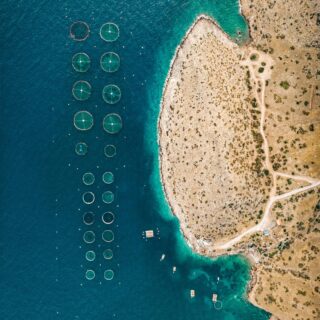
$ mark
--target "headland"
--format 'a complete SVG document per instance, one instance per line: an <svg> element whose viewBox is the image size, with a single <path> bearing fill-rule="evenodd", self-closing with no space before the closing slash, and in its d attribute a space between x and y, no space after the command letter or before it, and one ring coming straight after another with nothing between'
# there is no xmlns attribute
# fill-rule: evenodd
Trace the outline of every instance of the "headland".
<svg viewBox="0 0 320 320"><path fill-rule="evenodd" d="M297 3L293 1L260 1L241 0L241 9L249 25L251 38L249 42L239 45L232 39L209 17L200 16L190 28L176 52L164 87L159 124L160 167L163 186L173 213L179 218L181 229L191 247L198 253L213 257L225 254L241 253L249 258L253 266L254 281L249 286L249 298L251 302L270 312L279 319L317 319L320 315L320 305L319 276L317 272L319 246L320 182L320 149L318 139L320 132L320 88L317 67L320 58L319 43L319 4L315 1Z"/></svg>

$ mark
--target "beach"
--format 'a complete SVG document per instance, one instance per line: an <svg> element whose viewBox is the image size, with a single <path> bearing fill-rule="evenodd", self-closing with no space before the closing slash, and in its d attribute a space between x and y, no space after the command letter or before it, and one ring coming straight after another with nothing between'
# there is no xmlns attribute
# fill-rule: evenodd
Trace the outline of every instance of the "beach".
<svg viewBox="0 0 320 320"><path fill-rule="evenodd" d="M210 17L200 16L190 28L177 50L171 64L164 88L158 125L158 136L161 177L167 200L173 212L179 219L181 229L189 245L198 253L212 257L225 254L243 253L255 264L254 274L255 282L250 285L249 299L254 304L270 312L280 319L297 319L307 314L310 319L316 319L319 312L319 293L316 288L316 251L310 242L319 244L314 218L320 182L320 167L316 159L320 153L318 142L320 114L319 82L315 71L319 53L315 12L320 8L315 1L306 4L300 3L298 10L288 1L255 3L243 0L241 4L241 11L249 23L251 41L238 46L236 39L230 39ZM292 285L287 288L279 275L288 274L285 282ZM289 254L290 247L296 249Z"/></svg>

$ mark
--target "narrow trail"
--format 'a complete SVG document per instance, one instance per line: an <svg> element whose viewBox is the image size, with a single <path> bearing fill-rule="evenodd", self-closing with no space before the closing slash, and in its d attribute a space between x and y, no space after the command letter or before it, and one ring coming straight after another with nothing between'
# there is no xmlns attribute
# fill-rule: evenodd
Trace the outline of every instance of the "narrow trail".
<svg viewBox="0 0 320 320"><path fill-rule="evenodd" d="M304 176L299 176L287 174L286 173L274 172L275 175L278 176L282 177L299 181L305 181L303 182L313 183L317 182L317 180L313 178Z"/></svg>
<svg viewBox="0 0 320 320"><path fill-rule="evenodd" d="M269 198L264 211L261 221L256 225L246 230L240 234L238 236L223 244L216 246L216 249L227 249L239 242L246 236L256 232L261 232L271 226L271 220L270 216L272 207L275 202L285 199L299 193L307 191L320 185L320 180L317 180L311 177L288 174L274 171L270 160L269 145L265 133L265 115L266 113L265 96L266 81L272 76L270 71L264 74L260 74L255 72L252 62L248 59L244 61L244 65L248 66L251 77L255 84L256 89L260 84L260 94L255 90L256 99L261 109L260 125L259 130L263 140L263 148L265 156L265 165L272 177L272 187L270 191ZM309 183L309 185L294 189L293 190L276 196L276 190L277 184L276 177L281 177L299 181L303 181ZM272 66L272 61L270 57L266 55L263 55L264 61L268 61L267 66ZM261 56L260 51L258 56Z"/></svg>
<svg viewBox="0 0 320 320"><path fill-rule="evenodd" d="M265 210L264 215L260 223L249 229L248 229L244 232L243 233L222 245L220 245L216 248L221 249L227 249L237 243L245 236L253 233L256 232L262 231L267 228L270 224L269 217L270 211L274 203L280 200L282 200L296 194L307 191L315 187L320 186L320 181L317 181L310 185L296 189L292 190L292 191L279 195L270 197Z"/></svg>

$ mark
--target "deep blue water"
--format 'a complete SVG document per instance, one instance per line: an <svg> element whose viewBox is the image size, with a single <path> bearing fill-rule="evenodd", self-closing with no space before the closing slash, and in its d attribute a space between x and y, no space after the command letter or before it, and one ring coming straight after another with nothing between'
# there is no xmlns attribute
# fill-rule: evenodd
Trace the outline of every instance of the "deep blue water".
<svg viewBox="0 0 320 320"><path fill-rule="evenodd" d="M194 255L186 245L179 231L178 223L168 210L159 179L156 138L156 124L162 87L176 46L199 13L207 13L214 17L232 37L238 29L246 33L246 24L238 12L238 5L235 0L171 1L128 0L90 1L9 0L0 4L0 59L1 65L0 114L2 122L0 129L1 148L0 233L0 319L49 319L119 319L123 320L220 319L260 320L268 318L268 314L248 303L244 296L246 284L249 278L249 265L240 257L227 257L211 260ZM98 216L111 209L117 217L114 226L115 240L111 245L115 257L109 262L102 258L102 252L106 246L99 236L104 227L98 219L92 227L86 227L82 222L82 214L89 208L81 202L81 195L86 189L96 193L96 202L89 207ZM119 135L111 136L103 132L101 123L105 114L113 111L121 114L125 126ZM95 126L90 132L80 133L72 125L73 114L82 108L94 114ZM110 76L99 69L100 56L111 49L121 56L121 69ZM71 94L72 83L81 78L92 83L93 93L87 102L74 101ZM84 20L90 25L91 36L82 43L72 41L69 37L69 26L76 20ZM103 43L98 34L100 26L107 21L115 21L122 32L116 43ZM102 87L110 83L115 83L122 88L122 101L114 106L108 106L101 98ZM84 51L92 58L92 68L85 74L78 74L72 69L71 60L73 53ZM89 146L89 153L84 157L76 156L73 146L80 141L85 141ZM96 183L89 188L81 183L82 173L90 171L96 175ZM83 232L90 229L97 233L97 241L92 245L85 245L82 239ZM102 173L109 170L115 174L115 183L108 189L100 179ZM102 148L109 143L117 145L117 157L106 160ZM116 199L112 205L102 204L101 193L106 190L115 191ZM222 310L216 312L210 300L212 292L217 292L223 304ZM148 229L160 230L158 237L145 242L141 232ZM97 261L88 263L83 256L89 247L97 252ZM113 281L103 280L103 271L110 267L116 272ZM87 268L96 270L96 278L90 282L84 276ZM196 289L197 297L191 301L189 297L189 289ZM172 274L172 266L177 266L177 273ZM167 257L160 263L163 252Z"/></svg>

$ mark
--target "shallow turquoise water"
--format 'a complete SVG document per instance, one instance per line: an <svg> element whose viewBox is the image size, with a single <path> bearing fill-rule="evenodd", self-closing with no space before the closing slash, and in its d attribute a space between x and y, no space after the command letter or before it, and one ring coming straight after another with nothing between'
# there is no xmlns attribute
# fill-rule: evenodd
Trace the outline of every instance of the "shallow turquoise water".
<svg viewBox="0 0 320 320"><path fill-rule="evenodd" d="M242 257L225 257L213 260L194 255L186 245L179 230L178 222L168 210L160 184L157 159L156 126L162 89L174 51L185 33L199 13L207 13L214 17L232 37L238 28L246 33L246 24L239 14L236 1L137 1L68 1L29 0L25 1L8 1L1 5L1 110L1 154L0 233L0 319L152 319L156 320L187 319L268 319L267 314L249 304L243 296L249 276L249 267ZM116 219L111 228L116 236L112 246L114 257L111 261L103 260L102 253L106 246L100 238L104 228L100 218L90 227L82 223L82 215L87 209L80 199L84 191L95 191L96 201L90 208L98 218L106 211L113 211ZM68 36L69 25L78 18L86 21L91 27L91 36L84 43L74 43ZM118 112L122 116L124 127L119 135L111 136L102 130L102 119L109 112ZM78 133L72 125L74 112L85 109L94 115L95 125L90 131ZM118 53L121 58L120 70L113 74L106 74L99 68L101 54L111 50ZM110 20L118 24L121 31L119 40L113 44L103 42L98 36L100 25ZM113 82L121 87L122 100L115 106L107 106L101 96L102 87ZM92 95L86 102L76 101L71 94L72 84L78 80L88 80L92 86ZM92 68L84 75L75 73L71 64L72 55L83 50L90 56ZM74 145L83 140L89 145L88 155L81 158L74 153ZM103 154L104 145L112 143L117 146L117 157L107 160ZM83 243L83 232L93 230L97 236L96 242L89 246ZM223 309L216 312L210 300L212 292L216 292L223 303ZM103 204L101 194L109 190L115 193L115 201L110 205ZM91 171L96 178L94 185L86 186L82 183L83 173ZM103 183L101 177L106 170L114 173L115 182L110 186ZM141 232L153 228L157 233L157 238L147 241L143 240ZM103 271L110 268L114 269L115 277L111 282L103 280ZM97 259L92 263L85 260L85 252L90 248L96 252ZM89 282L84 278L86 269L94 269L97 277ZM194 300L189 300L189 291L192 287L198 294ZM172 274L172 265L177 266L177 273ZM160 263L161 254L167 255Z"/></svg>

